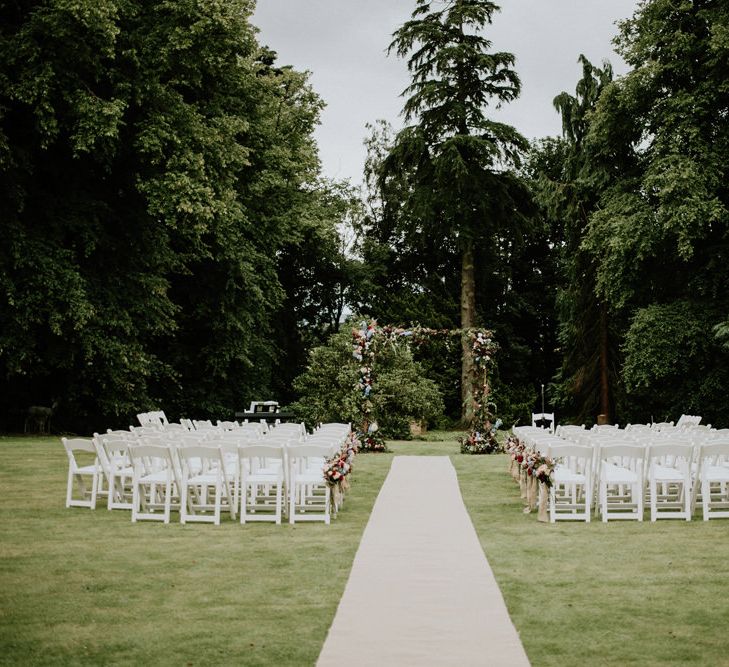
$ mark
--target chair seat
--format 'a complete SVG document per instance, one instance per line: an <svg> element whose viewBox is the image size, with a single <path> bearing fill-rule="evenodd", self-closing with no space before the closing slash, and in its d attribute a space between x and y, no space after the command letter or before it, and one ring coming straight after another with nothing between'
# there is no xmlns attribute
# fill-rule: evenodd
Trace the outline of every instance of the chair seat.
<svg viewBox="0 0 729 667"><path fill-rule="evenodd" d="M553 481L558 484L565 484L569 483L576 484L584 484L586 480L585 475L580 473L575 472L564 466L557 465L553 474Z"/></svg>
<svg viewBox="0 0 729 667"><path fill-rule="evenodd" d="M729 481L729 468L723 465L718 466L709 466L704 469L703 478L709 481Z"/></svg>
<svg viewBox="0 0 729 667"><path fill-rule="evenodd" d="M295 480L297 483L308 484L324 484L325 482L322 470L315 472L306 472L297 474Z"/></svg>
<svg viewBox="0 0 729 667"><path fill-rule="evenodd" d="M678 469L659 465L655 465L652 469L652 475L654 480L658 482L677 482L684 481L685 477L684 473Z"/></svg>
<svg viewBox="0 0 729 667"><path fill-rule="evenodd" d="M259 471L255 473L246 475L245 479L247 483L264 484L270 484L275 483L282 479L282 471L269 472Z"/></svg>
<svg viewBox="0 0 729 667"><path fill-rule="evenodd" d="M166 483L168 479L168 475L166 471L161 471L148 474L139 478L139 482L144 484L151 483Z"/></svg>
<svg viewBox="0 0 729 667"><path fill-rule="evenodd" d="M604 471L605 477L605 481L610 484L636 484L639 480L638 475L631 470L611 464L606 466Z"/></svg>
<svg viewBox="0 0 729 667"><path fill-rule="evenodd" d="M200 474L192 476L186 480L188 484L199 485L204 485L211 486L216 485L218 480L218 476L216 472L209 472L211 473Z"/></svg>

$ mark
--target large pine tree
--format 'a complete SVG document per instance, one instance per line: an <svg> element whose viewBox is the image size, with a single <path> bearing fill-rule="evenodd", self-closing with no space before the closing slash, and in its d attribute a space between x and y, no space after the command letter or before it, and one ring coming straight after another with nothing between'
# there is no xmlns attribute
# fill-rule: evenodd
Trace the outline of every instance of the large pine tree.
<svg viewBox="0 0 729 667"><path fill-rule="evenodd" d="M428 245L455 246L460 256L460 326L467 329L476 326L476 239L485 238L493 243L518 216L519 200L523 195L519 181L509 170L519 163L520 154L526 147L526 140L512 127L488 118L488 108L515 100L520 90L520 81L513 68L515 60L511 53L490 51L492 43L481 34L499 8L489 0L452 0L444 3L419 0L411 18L394 35L390 50L407 59L412 82L405 92L404 116L409 125L399 132L381 171L382 190L386 190L388 180L397 179L405 194L405 199L397 203L401 215ZM470 393L472 370L468 347L464 340L461 379L464 421L470 421L472 405Z"/></svg>

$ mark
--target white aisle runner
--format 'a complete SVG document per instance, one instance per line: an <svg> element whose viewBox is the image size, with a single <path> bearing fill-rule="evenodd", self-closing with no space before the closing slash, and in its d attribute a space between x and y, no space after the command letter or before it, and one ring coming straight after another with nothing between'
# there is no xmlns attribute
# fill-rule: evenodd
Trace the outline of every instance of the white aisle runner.
<svg viewBox="0 0 729 667"><path fill-rule="evenodd" d="M322 667L458 665L525 666L529 663L462 500L454 468L447 457L401 456L394 458L391 469L378 497L355 558L348 582L317 664Z"/></svg>

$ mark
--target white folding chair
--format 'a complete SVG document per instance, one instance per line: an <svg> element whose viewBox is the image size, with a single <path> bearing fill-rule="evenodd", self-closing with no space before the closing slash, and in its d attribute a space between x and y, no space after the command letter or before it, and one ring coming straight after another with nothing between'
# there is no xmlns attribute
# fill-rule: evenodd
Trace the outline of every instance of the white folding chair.
<svg viewBox="0 0 729 667"><path fill-rule="evenodd" d="M649 495L651 523L660 519L677 518L690 521L692 514L692 467L694 448L690 443L669 442L671 443L656 443L649 445L647 456Z"/></svg>
<svg viewBox="0 0 729 667"><path fill-rule="evenodd" d="M175 496L181 486L173 456L172 450L166 446L154 445L137 445L129 448L133 469L133 476L132 523L141 520L156 520L170 523L170 515L173 503L178 506Z"/></svg>
<svg viewBox="0 0 729 667"><path fill-rule="evenodd" d="M119 435L105 434L99 436L100 445L106 462L106 473L108 481L108 488L107 509L132 509L132 489L133 469L129 455L129 447L139 443L127 432L126 436Z"/></svg>
<svg viewBox="0 0 729 667"><path fill-rule="evenodd" d="M217 420L217 427L224 431L234 431L240 429L240 424L236 421L225 421Z"/></svg>
<svg viewBox="0 0 729 667"><path fill-rule="evenodd" d="M723 440L704 444L699 447L697 474L695 489L701 491L702 512L704 521L714 518L729 518L729 440ZM694 505L696 501L696 491L694 497Z"/></svg>
<svg viewBox="0 0 729 667"><path fill-rule="evenodd" d="M242 445L238 447L240 466L240 524L251 521L267 521L280 524L283 512L285 453L283 445L265 443L261 444Z"/></svg>
<svg viewBox="0 0 729 667"><path fill-rule="evenodd" d="M74 506L95 509L100 480L103 473L99 462L97 450L93 440L77 438L68 439L64 437L62 441L68 457L69 465L67 483L66 508ZM81 497L74 499L74 480ZM89 479L91 486L86 485L85 479Z"/></svg>
<svg viewBox="0 0 729 667"><path fill-rule="evenodd" d="M555 418L554 413L532 413L532 427L538 427L537 422L549 422L549 425L547 427L550 432L554 432L555 428Z"/></svg>
<svg viewBox="0 0 729 667"><path fill-rule="evenodd" d="M645 451L643 446L624 444L606 444L599 447L599 509L604 523L612 519L643 520Z"/></svg>
<svg viewBox="0 0 729 667"><path fill-rule="evenodd" d="M268 435L286 435L291 438L299 440L303 440L307 436L305 425L303 422L299 423L290 422L286 423L279 423L269 429Z"/></svg>
<svg viewBox="0 0 729 667"><path fill-rule="evenodd" d="M232 519L236 519L235 497L227 474L222 452L219 447L185 445L177 449L181 464L180 519L181 524L189 522L207 522L219 525L222 508L228 509ZM210 502L210 489L214 489L214 499Z"/></svg>
<svg viewBox="0 0 729 667"><path fill-rule="evenodd" d="M293 524L297 521L322 521L326 524L330 524L330 494L329 487L324 478L323 468L325 460L332 455L332 446L328 444L320 445L299 444L287 447L289 471L289 522Z"/></svg>
<svg viewBox="0 0 729 667"><path fill-rule="evenodd" d="M586 522L590 522L593 491L592 481L593 477L593 457L594 451L593 447L571 444L553 444L550 448L550 456L557 461L553 474L553 481L550 491L550 523L559 520L582 520Z"/></svg>
<svg viewBox="0 0 729 667"><path fill-rule="evenodd" d="M205 431L209 430L218 429L218 427L212 424L211 420L192 420L192 423L196 431Z"/></svg>

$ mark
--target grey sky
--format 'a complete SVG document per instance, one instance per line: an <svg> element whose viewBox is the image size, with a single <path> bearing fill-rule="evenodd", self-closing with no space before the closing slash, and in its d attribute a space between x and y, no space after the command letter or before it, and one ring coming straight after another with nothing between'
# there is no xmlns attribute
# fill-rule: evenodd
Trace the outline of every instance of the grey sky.
<svg viewBox="0 0 729 667"><path fill-rule="evenodd" d="M291 65L298 70L310 70L312 86L326 103L316 135L325 176L361 182L365 152L363 146L367 123L383 118L400 127L403 100L400 95L409 82L405 60L385 55L392 34L411 14L416 0L259 0L252 22L260 29L259 40L279 53L279 63ZM611 40L618 31L614 21L631 16L638 4L636 0L496 0L502 6L486 36L493 41L493 49L511 51L517 58L516 68L522 80L521 99L493 113L494 118L513 125L529 138L560 134L560 123L551 100L562 90L573 92L581 71L576 58L582 52L596 65L606 58L610 60L617 74L625 73L626 66L613 50Z"/></svg>

